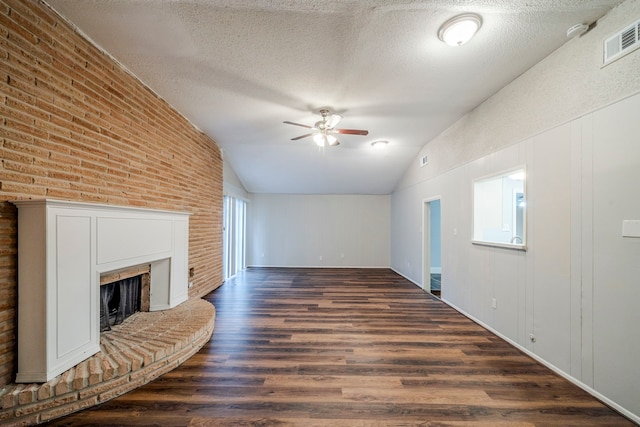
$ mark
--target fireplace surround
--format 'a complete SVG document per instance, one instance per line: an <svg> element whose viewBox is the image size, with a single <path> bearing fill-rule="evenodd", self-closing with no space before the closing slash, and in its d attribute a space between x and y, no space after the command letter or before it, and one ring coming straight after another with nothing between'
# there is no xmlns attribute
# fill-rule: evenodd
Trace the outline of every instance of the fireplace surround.
<svg viewBox="0 0 640 427"><path fill-rule="evenodd" d="M18 368L16 383L45 382L100 351L100 336L99 289L101 277L134 266L146 264L150 266L150 284L149 311L171 309L188 299L188 241L189 213L176 212L45 199L14 202L18 209Z"/></svg>

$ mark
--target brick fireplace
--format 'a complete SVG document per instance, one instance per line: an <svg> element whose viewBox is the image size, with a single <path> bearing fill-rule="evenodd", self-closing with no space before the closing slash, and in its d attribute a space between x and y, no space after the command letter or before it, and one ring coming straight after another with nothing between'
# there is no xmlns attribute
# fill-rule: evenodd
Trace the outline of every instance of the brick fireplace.
<svg viewBox="0 0 640 427"><path fill-rule="evenodd" d="M13 384L0 389L0 425L34 425L105 402L147 383L177 367L196 353L209 339L213 331L215 318L215 307L203 299L192 298L169 310L136 313L122 323L101 334L99 352L44 383L22 384Z"/></svg>
<svg viewBox="0 0 640 427"><path fill-rule="evenodd" d="M18 201L18 288L18 371L16 382L0 388L0 424L33 425L102 403L145 384L178 366L197 352L211 337L215 319L215 308L205 300L188 297L188 251L189 217L187 213L53 200ZM141 310L107 331L100 333L100 288L107 284L136 276L149 285L142 287Z"/></svg>
<svg viewBox="0 0 640 427"><path fill-rule="evenodd" d="M149 286L148 311L159 311L175 307L188 299L188 239L189 215L185 213L52 200L31 200L14 203L18 206L19 291L18 314L18 368L16 383L46 382L100 351L100 282L130 274L141 268L148 270Z"/></svg>
<svg viewBox="0 0 640 427"><path fill-rule="evenodd" d="M2 1L2 19L0 24L3 40L14 40L3 44L0 65L3 75L3 140L0 150L4 165L0 195L0 279L4 301L0 308L2 336L0 340L0 383L3 387L13 383L17 366L17 211L10 201L49 198L170 210L187 210L193 214L189 219L190 234L198 238L189 251L189 264L196 269L189 295L201 297L222 283L222 221L223 161L217 144L105 52L96 46L44 2L36 1ZM35 123L33 113L40 112Z"/></svg>

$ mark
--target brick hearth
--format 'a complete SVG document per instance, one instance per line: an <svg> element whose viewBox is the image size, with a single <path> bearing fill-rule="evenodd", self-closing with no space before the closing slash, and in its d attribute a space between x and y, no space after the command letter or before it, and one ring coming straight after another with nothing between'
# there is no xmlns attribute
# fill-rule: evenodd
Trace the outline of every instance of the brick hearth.
<svg viewBox="0 0 640 427"><path fill-rule="evenodd" d="M100 352L48 382L41 384L9 384L0 390L1 403L0 422L4 425L32 425L65 415L104 402L145 384L180 365L198 351L210 338L214 328L215 308L208 301L193 298L170 310L151 312L138 312L110 331L101 333Z"/></svg>
<svg viewBox="0 0 640 427"><path fill-rule="evenodd" d="M2 0L0 4L0 110L0 156L1 160L0 218L0 389L11 386L18 364L16 355L18 234L17 209L9 202L43 198L185 212L190 212L188 266L191 270L189 298L201 297L222 284L223 159L217 143L194 126L170 105L52 10L44 0Z"/></svg>

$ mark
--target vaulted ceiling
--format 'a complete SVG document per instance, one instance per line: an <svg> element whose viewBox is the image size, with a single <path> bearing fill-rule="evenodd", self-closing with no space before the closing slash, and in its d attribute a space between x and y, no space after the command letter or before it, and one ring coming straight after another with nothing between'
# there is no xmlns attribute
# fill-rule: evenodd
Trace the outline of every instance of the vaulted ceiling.
<svg viewBox="0 0 640 427"><path fill-rule="evenodd" d="M226 159L250 193L340 194L390 194L422 146L504 86L569 40L565 33L573 24L594 22L622 0L182 0L47 0L49 4L219 144ZM311 125L319 119L318 109L325 106L344 116L338 127L369 130L368 136L339 135L339 147L318 148L311 138L290 141L309 130L282 123L288 121ZM450 47L437 38L438 29L450 17L470 11L481 15L484 25L471 41L459 47ZM377 140L389 140L385 150L374 150L370 143Z"/></svg>

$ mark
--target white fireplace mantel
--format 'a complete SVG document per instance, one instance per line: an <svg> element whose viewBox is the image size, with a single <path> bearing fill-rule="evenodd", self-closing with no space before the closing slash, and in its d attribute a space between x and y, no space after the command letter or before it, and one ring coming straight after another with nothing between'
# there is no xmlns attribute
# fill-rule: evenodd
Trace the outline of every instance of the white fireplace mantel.
<svg viewBox="0 0 640 427"><path fill-rule="evenodd" d="M186 213L53 200L14 201L18 209L18 370L16 382L46 382L99 351L99 286L101 274L131 266L143 264L151 264L150 311L172 308L188 299L188 260L189 214Z"/></svg>

